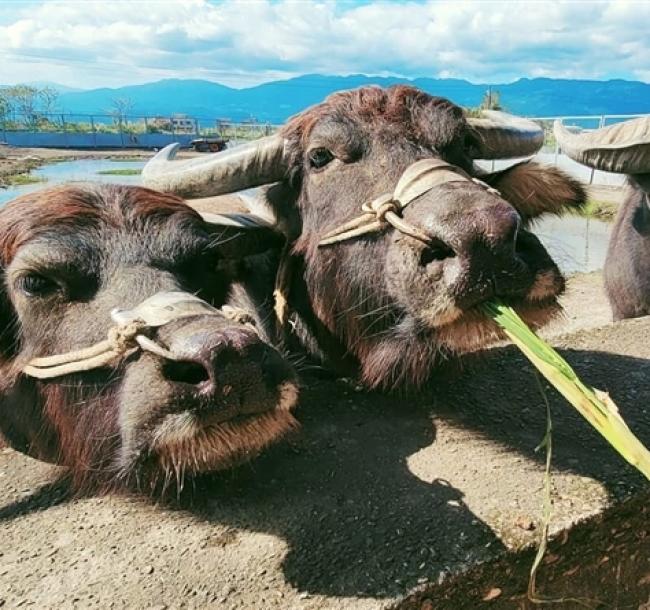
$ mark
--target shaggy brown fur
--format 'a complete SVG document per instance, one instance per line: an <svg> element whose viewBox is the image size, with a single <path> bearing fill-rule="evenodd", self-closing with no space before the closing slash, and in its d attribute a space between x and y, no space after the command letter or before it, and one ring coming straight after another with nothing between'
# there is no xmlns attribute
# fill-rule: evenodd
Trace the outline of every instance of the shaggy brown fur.
<svg viewBox="0 0 650 610"><path fill-rule="evenodd" d="M555 213L584 204L585 194L581 185L558 170L528 162L494 174L478 174L474 164L477 133L467 124L462 109L446 99L433 97L413 87L400 85L386 89L370 87L336 93L288 121L281 132L288 145L290 167L280 195L269 191L265 197L289 229L296 271L290 301L294 309L291 325L294 341L341 375L358 375L370 387L417 386L425 381L439 360L484 344L496 334L474 307L483 300L496 296L517 305L532 324L540 324L558 311L556 297L564 287L562 277L539 241L525 230L527 221L544 213ZM403 212L406 219L432 233L432 249L388 228L384 232L321 248L317 245L324 234L359 214L361 204L393 189L403 170L414 161L436 156L483 180L502 193L500 197L471 182L439 187L415 201ZM323 167L313 164L313 150L324 150L332 157ZM517 233L515 209L524 228Z"/></svg>
<svg viewBox="0 0 650 610"><path fill-rule="evenodd" d="M31 358L90 346L105 338L110 322L109 312L116 306L132 307L160 290L183 290L198 294L216 307L224 304L235 276L225 275L220 269L238 267L225 256L246 254L237 248L236 233L207 226L199 215L178 198L137 187L87 185L47 189L16 199L0 211L0 432L13 448L68 468L75 489L105 491L126 485L152 492L168 485L171 478L181 480L180 474L224 468L252 457L297 425L291 413L298 397L292 368L254 332L223 316L194 316L156 329L155 337L195 369L165 369L168 363L148 353L134 354L115 368L93 370L39 382L20 373ZM25 288L24 279L29 276L33 281L48 282L43 293ZM174 424L174 416L192 424L190 428ZM204 360L191 360L196 352Z"/></svg>
<svg viewBox="0 0 650 610"><path fill-rule="evenodd" d="M282 134L292 140L299 139L301 146L305 148L315 125L324 119L339 119L346 122L371 124L376 122L382 125L391 124L400 136L427 145L433 142L449 143L459 135L462 125L458 122L463 116L462 109L445 98L435 97L411 86L398 85L387 89L376 87L366 87L348 91L337 92L329 96L323 103L313 106L306 111L291 118L282 129ZM430 122L433 113L449 114L449 122L437 120Z"/></svg>

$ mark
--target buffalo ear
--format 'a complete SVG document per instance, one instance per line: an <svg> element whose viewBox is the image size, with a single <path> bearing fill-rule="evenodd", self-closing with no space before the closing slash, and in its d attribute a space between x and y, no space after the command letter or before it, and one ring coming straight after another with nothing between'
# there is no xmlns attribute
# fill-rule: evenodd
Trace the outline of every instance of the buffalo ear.
<svg viewBox="0 0 650 610"><path fill-rule="evenodd" d="M513 166L504 170L480 176L482 180L500 192L502 197L517 209L525 223L543 214L553 214L560 215L567 211L576 211L582 208L586 202L587 197L585 189L580 182L572 178L562 171L554 167L528 161Z"/></svg>

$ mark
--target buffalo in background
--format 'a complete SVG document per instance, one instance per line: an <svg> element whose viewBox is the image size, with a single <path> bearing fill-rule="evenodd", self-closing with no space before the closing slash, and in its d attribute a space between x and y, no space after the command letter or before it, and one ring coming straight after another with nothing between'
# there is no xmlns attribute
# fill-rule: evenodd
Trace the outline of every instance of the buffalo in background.
<svg viewBox="0 0 650 610"><path fill-rule="evenodd" d="M558 121L555 125L555 134L562 151L575 161L596 169L628 175L629 191L616 217L609 244L604 270L605 288L616 320L650 315L650 118L645 117L609 126L584 134L572 133Z"/></svg>

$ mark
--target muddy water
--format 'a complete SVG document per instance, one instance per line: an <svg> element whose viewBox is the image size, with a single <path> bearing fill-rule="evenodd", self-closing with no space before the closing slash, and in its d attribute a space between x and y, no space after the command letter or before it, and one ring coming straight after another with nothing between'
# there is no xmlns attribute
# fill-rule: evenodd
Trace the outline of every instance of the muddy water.
<svg viewBox="0 0 650 610"><path fill-rule="evenodd" d="M31 175L44 181L27 185L15 186L0 190L0 206L14 198L27 193L35 191L47 186L64 182L89 182L87 181L124 184L140 184L140 175L123 176L117 175L103 175L98 172L105 171L128 169L140 170L144 165L144 161L116 161L105 159L86 159L84 160L69 161L46 165L32 171Z"/></svg>
<svg viewBox="0 0 650 610"><path fill-rule="evenodd" d="M561 218L552 217L538 222L533 231L538 235L564 273L569 274L594 271L602 268L604 262L611 225L596 220L570 216ZM8 188L0 191L0 206L17 196L40 189L45 186L63 182L88 181L99 181L108 183L139 184L140 175L127 176L103 175L98 172L108 170L131 169L141 169L145 163L140 161L78 160L44 166L32 172L34 176L43 178L46 182Z"/></svg>

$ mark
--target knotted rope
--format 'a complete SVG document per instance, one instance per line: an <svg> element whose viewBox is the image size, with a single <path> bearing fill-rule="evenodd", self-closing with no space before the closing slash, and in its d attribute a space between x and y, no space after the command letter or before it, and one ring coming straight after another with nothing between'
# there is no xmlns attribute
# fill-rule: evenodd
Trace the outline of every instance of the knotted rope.
<svg viewBox="0 0 650 610"><path fill-rule="evenodd" d="M140 319L123 326L115 326L110 328L108 332L108 338L90 347L51 356L34 358L23 369L24 374L41 379L46 379L105 366L117 359L125 356L129 352L133 352L138 346L136 339L137 335L147 327Z"/></svg>
<svg viewBox="0 0 650 610"><path fill-rule="evenodd" d="M401 176L393 193L385 193L361 206L363 214L325 234L319 243L319 247L329 245L370 233L380 232L390 225L399 231L418 240L429 243L432 236L403 219L401 215L403 209L416 199L430 190L445 183L470 181L481 185L491 192L499 193L479 180L473 178L461 169L440 159L431 158L418 161L410 165Z"/></svg>
<svg viewBox="0 0 650 610"><path fill-rule="evenodd" d="M392 193L385 193L360 206L363 214L325 234L318 243L319 248L371 233L380 232L390 226L402 233L428 244L432 241L432 236L402 218L402 210L417 198L435 187L452 182L474 182L489 192L499 195L499 192L480 180L472 177L460 168L450 164L441 159L429 158L415 162L406 168ZM281 255L274 290L274 308L276 317L278 341L286 341L286 326L289 316L289 294L293 272L292 268L291 245L288 241Z"/></svg>
<svg viewBox="0 0 650 610"><path fill-rule="evenodd" d="M149 329L159 327L178 319L200 315L211 315L224 317L242 324L251 324L251 316L240 310L226 306L221 311L195 296L184 292L160 292L147 299L131 310L115 309L110 313L115 325L108 330L107 338L89 347L51 356L33 358L23 369L24 374L39 379L48 379L110 365L114 365L139 349L150 352L169 360L183 359L144 334Z"/></svg>

